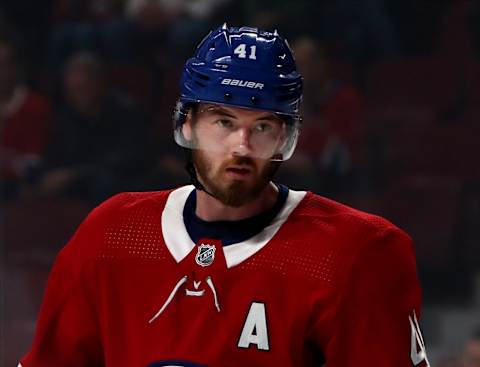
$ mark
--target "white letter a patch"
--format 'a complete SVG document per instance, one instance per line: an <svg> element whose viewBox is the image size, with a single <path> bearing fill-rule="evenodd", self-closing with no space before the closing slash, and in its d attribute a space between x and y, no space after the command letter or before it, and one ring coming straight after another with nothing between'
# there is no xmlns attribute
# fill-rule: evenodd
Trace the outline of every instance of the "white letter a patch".
<svg viewBox="0 0 480 367"><path fill-rule="evenodd" d="M255 344L258 350L269 351L269 342L267 326L265 304L257 302L253 302L248 313L238 344L238 348L249 348L251 344Z"/></svg>

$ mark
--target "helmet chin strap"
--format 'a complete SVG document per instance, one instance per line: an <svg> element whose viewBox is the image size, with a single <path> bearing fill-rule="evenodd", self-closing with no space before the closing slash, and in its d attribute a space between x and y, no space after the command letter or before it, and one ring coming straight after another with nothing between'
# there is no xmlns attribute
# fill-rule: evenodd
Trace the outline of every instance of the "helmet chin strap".
<svg viewBox="0 0 480 367"><path fill-rule="evenodd" d="M209 195L215 198L216 198L213 194L209 192L199 180L196 171L193 161L191 149L185 148L184 147L184 151L186 156L186 161L185 168L190 178L191 183L195 186L196 189L203 191Z"/></svg>

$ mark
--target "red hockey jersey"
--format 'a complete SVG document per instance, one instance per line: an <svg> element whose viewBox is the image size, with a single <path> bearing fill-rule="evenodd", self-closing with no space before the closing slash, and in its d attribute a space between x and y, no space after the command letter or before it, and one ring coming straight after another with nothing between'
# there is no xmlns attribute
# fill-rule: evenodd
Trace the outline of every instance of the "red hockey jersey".
<svg viewBox="0 0 480 367"><path fill-rule="evenodd" d="M37 326L36 336L31 350L19 364L24 367L114 367L203 366L216 367L259 366L396 367L427 366L428 362L417 320L420 310L420 292L412 243L406 234L384 219L355 210L311 193L290 190L285 204L273 221L263 231L243 242L225 246L217 239L205 238L194 244L190 238L183 222L183 206L194 186L186 186L175 190L150 193L126 193L115 196L94 210L81 225L72 239L59 255L52 270Z"/></svg>

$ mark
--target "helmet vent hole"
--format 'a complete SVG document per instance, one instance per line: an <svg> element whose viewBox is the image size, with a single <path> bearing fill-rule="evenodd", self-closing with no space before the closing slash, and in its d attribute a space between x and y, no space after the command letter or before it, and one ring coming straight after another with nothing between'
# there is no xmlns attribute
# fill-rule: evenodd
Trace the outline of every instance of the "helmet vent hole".
<svg viewBox="0 0 480 367"><path fill-rule="evenodd" d="M195 75L197 77L202 80L206 81L210 80L210 77L207 75L200 73L196 72Z"/></svg>
<svg viewBox="0 0 480 367"><path fill-rule="evenodd" d="M281 102L287 101L293 98L292 97L290 94L289 94L285 94L278 96L276 99Z"/></svg>

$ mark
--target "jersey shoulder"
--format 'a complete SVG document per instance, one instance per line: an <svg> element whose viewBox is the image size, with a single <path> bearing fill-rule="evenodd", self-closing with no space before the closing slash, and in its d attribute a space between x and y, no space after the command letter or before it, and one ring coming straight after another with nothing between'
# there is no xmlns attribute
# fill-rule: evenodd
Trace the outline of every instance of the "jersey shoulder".
<svg viewBox="0 0 480 367"><path fill-rule="evenodd" d="M374 236L381 236L390 231L407 234L405 232L389 221L381 216L365 212L316 194L309 191L293 214L298 218L300 218L311 226L316 229L323 224L327 224L334 229L341 231L347 234L357 234L362 233Z"/></svg>
<svg viewBox="0 0 480 367"><path fill-rule="evenodd" d="M308 192L290 217L283 233L291 246L289 252L299 253L303 257L311 256L318 263L323 263L325 259L329 259L328 264L324 267L330 269L330 273L345 273L358 261L367 261L365 254L376 253L387 261L392 258L398 257L407 258L410 263L414 257L413 242L405 232L386 219L374 214L367 213L318 195Z"/></svg>
<svg viewBox="0 0 480 367"><path fill-rule="evenodd" d="M114 221L121 216L134 211L154 207L163 206L169 194L173 190L163 190L161 191L139 192L125 192L117 194L108 199L92 210L86 219L86 221Z"/></svg>
<svg viewBox="0 0 480 367"><path fill-rule="evenodd" d="M128 255L130 249L136 251L134 247L145 244L153 246L152 242L158 241L161 237L160 216L166 201L171 190L150 192L126 192L118 194L105 201L91 211L77 229L70 241L61 252L67 253L77 262L82 262L92 258Z"/></svg>
<svg viewBox="0 0 480 367"><path fill-rule="evenodd" d="M121 220L126 216L131 216L136 212L162 209L171 190L166 190L164 191L140 192L125 192L117 194L109 199L108 199L92 210L82 225L95 226L99 224L106 225L111 225Z"/></svg>

